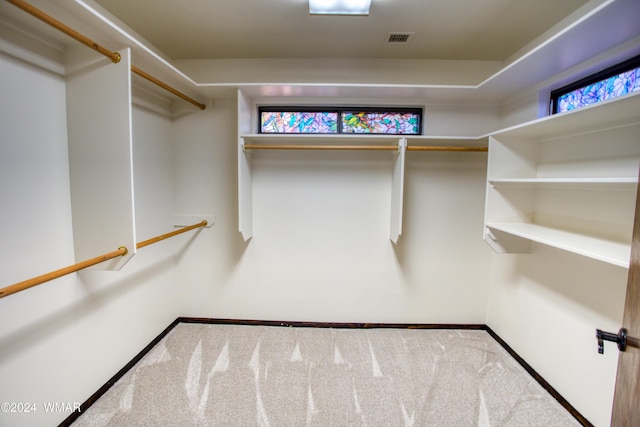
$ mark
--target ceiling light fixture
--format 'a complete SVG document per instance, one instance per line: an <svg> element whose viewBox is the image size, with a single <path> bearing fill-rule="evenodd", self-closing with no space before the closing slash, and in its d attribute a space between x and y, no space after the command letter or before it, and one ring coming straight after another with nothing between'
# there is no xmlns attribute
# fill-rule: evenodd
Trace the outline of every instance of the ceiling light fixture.
<svg viewBox="0 0 640 427"><path fill-rule="evenodd" d="M309 14L323 14L346 15L369 15L369 11L371 0L309 0Z"/></svg>

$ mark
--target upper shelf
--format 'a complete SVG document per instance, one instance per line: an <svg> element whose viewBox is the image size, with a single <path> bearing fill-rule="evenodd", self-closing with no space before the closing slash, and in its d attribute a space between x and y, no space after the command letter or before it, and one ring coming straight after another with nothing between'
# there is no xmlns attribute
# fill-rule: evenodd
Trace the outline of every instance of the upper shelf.
<svg viewBox="0 0 640 427"><path fill-rule="evenodd" d="M532 138L542 140L561 137L570 134L585 133L605 127L613 127L637 123L640 109L640 92L635 92L624 96L568 112L545 117L518 125L476 137L472 136L401 135L342 134L338 135L298 134L246 134L239 136L247 142L262 142L285 141L293 143L327 140L337 143L344 143L358 141L389 143L395 143L404 136L409 145L415 144L453 146L485 146L489 137Z"/></svg>
<svg viewBox="0 0 640 427"><path fill-rule="evenodd" d="M337 144L342 143L365 142L369 143L376 142L387 144L397 144L403 135L382 135L360 134L247 134L239 136L246 142L262 142L266 143L278 141L279 142L285 141L288 143L307 143L315 141L330 141Z"/></svg>
<svg viewBox="0 0 640 427"><path fill-rule="evenodd" d="M245 134L239 136L246 142L258 142L265 143L278 141L279 142L284 141L292 143L307 143L315 141L330 141L335 143L372 142L397 144L400 139L406 138L408 144L419 145L462 146L470 146L487 147L488 137L448 136L408 135L387 135L365 134L272 134L265 133L263 134Z"/></svg>
<svg viewBox="0 0 640 427"><path fill-rule="evenodd" d="M592 131L592 130L638 122L638 111L640 111L640 91L605 101L568 112L545 117L491 133L485 136L517 138L534 138L542 140L566 135Z"/></svg>

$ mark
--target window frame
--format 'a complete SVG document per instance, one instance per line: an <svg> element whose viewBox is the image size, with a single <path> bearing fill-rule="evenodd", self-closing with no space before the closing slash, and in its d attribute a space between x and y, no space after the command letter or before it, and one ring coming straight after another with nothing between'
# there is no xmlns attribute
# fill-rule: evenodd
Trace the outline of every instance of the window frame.
<svg viewBox="0 0 640 427"><path fill-rule="evenodd" d="M400 136L405 135L418 136L423 135L423 119L424 113L422 107L372 106L328 106L280 105L266 105L262 106L258 106L258 118L257 122L258 134L269 135L338 135L342 136L349 135L373 135ZM373 133L343 132L342 128L343 122L343 114L346 112L385 113L401 113L416 114L418 117L418 133ZM307 112L311 113L322 112L337 112L337 129L335 133L321 132L264 132L262 129L262 112Z"/></svg>
<svg viewBox="0 0 640 427"><path fill-rule="evenodd" d="M638 55L612 66L561 87L550 92L549 109L550 115L558 114L558 99L566 94L617 75L634 69L640 67L640 55Z"/></svg>

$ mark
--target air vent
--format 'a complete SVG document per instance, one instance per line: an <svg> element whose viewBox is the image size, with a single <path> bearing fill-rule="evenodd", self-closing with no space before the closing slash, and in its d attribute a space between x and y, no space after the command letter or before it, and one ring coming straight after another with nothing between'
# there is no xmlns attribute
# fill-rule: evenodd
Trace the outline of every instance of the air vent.
<svg viewBox="0 0 640 427"><path fill-rule="evenodd" d="M410 32L396 32L392 33L388 33L388 37L387 42L390 43L408 43L410 40L411 36L416 33Z"/></svg>

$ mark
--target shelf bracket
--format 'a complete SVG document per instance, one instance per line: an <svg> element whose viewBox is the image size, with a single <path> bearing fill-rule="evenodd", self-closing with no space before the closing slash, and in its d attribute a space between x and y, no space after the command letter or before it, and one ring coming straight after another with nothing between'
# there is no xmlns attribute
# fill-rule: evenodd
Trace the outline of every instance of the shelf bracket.
<svg viewBox="0 0 640 427"><path fill-rule="evenodd" d="M401 152L403 148L406 149L407 145L407 138L405 137L403 137L399 139L398 144L398 152Z"/></svg>

